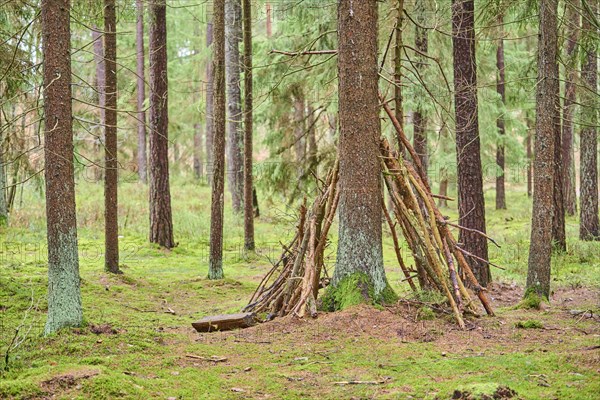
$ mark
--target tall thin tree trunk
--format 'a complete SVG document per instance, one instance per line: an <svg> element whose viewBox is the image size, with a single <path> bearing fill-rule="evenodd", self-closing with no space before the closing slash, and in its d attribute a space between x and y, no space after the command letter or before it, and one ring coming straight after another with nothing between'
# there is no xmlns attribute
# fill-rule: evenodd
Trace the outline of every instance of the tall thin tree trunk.
<svg viewBox="0 0 600 400"><path fill-rule="evenodd" d="M527 172L526 170L527 186L527 196L532 198L533 192L533 160L532 137L533 137L532 133L535 128L535 125L532 121L529 115L527 115L526 118L527 131L526 144L526 164Z"/></svg>
<svg viewBox="0 0 600 400"><path fill-rule="evenodd" d="M213 62L212 55L209 55L206 67L206 125L205 129L206 135L205 147L207 176L208 184L212 184L213 166L213 144L214 139L213 130L213 103L214 81ZM208 21L207 25L206 40L206 47L211 48L213 41L213 25L212 21Z"/></svg>
<svg viewBox="0 0 600 400"><path fill-rule="evenodd" d="M341 0L338 4L338 31L339 115L341 126L339 145L339 184L340 190L339 211L339 240L336 265L332 282L334 288L339 286L344 279L359 274L369 282L360 282L358 288L367 302L372 294L374 301L381 301L387 284L382 255L382 234L381 183L379 153L380 125L379 114L377 48L378 5L377 1L365 1ZM371 294L363 285L372 285L373 290Z"/></svg>
<svg viewBox="0 0 600 400"><path fill-rule="evenodd" d="M440 167L439 172L439 177L440 181L439 186L439 194L442 196L448 196L449 179L448 176L448 169L445 165ZM442 125L439 133L440 141L440 148L443 153L449 151L448 146L451 144L447 142L450 140L447 124L443 120ZM440 198L438 201L438 207L448 207L448 203L447 199Z"/></svg>
<svg viewBox="0 0 600 400"><path fill-rule="evenodd" d="M305 173L304 166L306 155L306 141L305 137L306 131L305 104L305 100L302 87L296 86L293 91L294 122L294 149L296 165L297 165L298 178L303 178Z"/></svg>
<svg viewBox="0 0 600 400"><path fill-rule="evenodd" d="M555 134L554 117L556 110L556 88L558 81L556 65L557 55L557 6L558 0L541 0L539 12L538 75L536 90L536 122L534 164L534 186L531 236L529 252L527 283L527 295L531 292L549 299L550 291L550 279L552 244L553 197L554 179L554 158Z"/></svg>
<svg viewBox="0 0 600 400"><path fill-rule="evenodd" d="M213 131L214 135L213 158L213 171L211 205L210 247L208 279L219 279L223 278L222 252L223 248L223 220L224 198L224 170L226 122L225 83L225 0L215 0L213 13L214 29L213 58L214 86Z"/></svg>
<svg viewBox="0 0 600 400"><path fill-rule="evenodd" d="M427 118L424 111L423 102L425 96L418 95L416 100L417 104L413 115L414 131L414 150L419 156L424 172L427 177L429 164L427 137ZM418 75L422 78L427 60L424 56L428 51L428 36L427 29L424 27L426 23L426 15L427 11L425 1L417 1L415 4L415 12L417 23L415 30L415 47L422 54L418 54L416 67Z"/></svg>
<svg viewBox="0 0 600 400"><path fill-rule="evenodd" d="M272 35L272 7L270 3L271 2L266 2L266 30L267 38L270 38Z"/></svg>
<svg viewBox="0 0 600 400"><path fill-rule="evenodd" d="M459 224L464 227L486 233L485 213L478 119L476 66L475 49L474 14L474 0L452 0L452 7L455 104L456 124L456 142L458 185ZM467 251L483 259L488 259L488 249L486 239L473 231L467 230L460 230L459 240ZM490 268L487 264L471 257L474 274L481 285L485 287L491 280Z"/></svg>
<svg viewBox="0 0 600 400"><path fill-rule="evenodd" d="M81 326L83 320L80 287L73 156L73 142L71 88L70 0L41 0L41 17L43 52L44 56L43 73L45 127L44 131L45 153L46 209L48 252L48 315L44 333L51 334L65 327Z"/></svg>
<svg viewBox="0 0 600 400"><path fill-rule="evenodd" d="M95 25L92 30L92 35L94 56L94 60L96 67L96 75L95 80L97 96L97 100L100 119L100 127L99 132L103 132L94 140L94 159L96 160L96 164L94 168L94 177L95 181L101 180L103 176L103 171L102 164L100 157L103 141L104 143L105 108L106 79L105 78L106 72L104 51L103 36Z"/></svg>
<svg viewBox="0 0 600 400"><path fill-rule="evenodd" d="M598 146L597 130L598 120L598 80L597 76L598 66L597 54L598 30L591 22L592 16L587 13L583 16L582 31L591 38L583 49L585 57L582 68L582 77L585 87L581 94L582 112L583 125L581 131L581 157L580 188L581 192L580 215L580 240L600 240L600 226L598 214L598 162L597 158ZM598 14L598 0L587 0L589 7L596 17Z"/></svg>
<svg viewBox="0 0 600 400"><path fill-rule="evenodd" d="M194 123L194 135L193 139L194 143L193 164L194 175L196 179L200 179L203 175L203 164L202 127L200 123Z"/></svg>
<svg viewBox="0 0 600 400"><path fill-rule="evenodd" d="M245 249L249 251L255 251L254 229L253 188L253 85L252 62L252 7L251 0L242 0L243 16L243 31L244 53L243 65L244 79L244 227Z"/></svg>
<svg viewBox="0 0 600 400"><path fill-rule="evenodd" d="M402 82L402 63L403 41L403 34L402 36L404 17L404 0L398 0L397 5L397 11L395 35L394 60L394 84L395 116L402 129L404 129L404 112L403 107ZM398 139L397 146L401 153L404 153L404 149L402 144Z"/></svg>
<svg viewBox="0 0 600 400"><path fill-rule="evenodd" d="M318 149L316 133L316 127L317 119L315 114L315 110L312 105L308 105L308 117L307 144L308 152L309 168L312 170L316 170L318 161Z"/></svg>
<svg viewBox="0 0 600 400"><path fill-rule="evenodd" d="M105 131L105 256L105 269L111 273L120 273L119 266L118 221L118 165L117 156L118 152L117 145L117 61L116 19L115 0L105 0L104 15L106 79L106 107L105 116L106 120Z"/></svg>
<svg viewBox="0 0 600 400"><path fill-rule="evenodd" d="M241 0L226 0L225 16L226 42L225 46L227 90L228 132L226 144L227 150L228 171L227 176L234 212L238 213L242 211L243 185L243 144L240 73L241 69L239 46L242 36L242 23Z"/></svg>
<svg viewBox="0 0 600 400"><path fill-rule="evenodd" d="M4 135L2 130L0 128L0 227L4 227L8 225L8 213L7 198L6 194L7 192L7 188L6 171L4 161L5 156L4 149ZM0 118L2 114L0 111ZM0 122L0 127L2 126Z"/></svg>
<svg viewBox="0 0 600 400"><path fill-rule="evenodd" d="M580 0L573 0L566 4L567 10L567 23L566 27L567 31L567 42L565 48L565 73L566 77L564 91L562 130L563 187L565 211L569 216L574 216L577 211L577 204L575 170L574 153L574 121L573 121L576 105L576 81L578 80L577 63L576 63L578 55L577 48L577 41L579 40L580 22L579 8L580 4Z"/></svg>
<svg viewBox="0 0 600 400"><path fill-rule="evenodd" d="M554 209L552 225L552 239L555 251L564 252L567 250L566 240L565 217L565 212L563 194L564 185L563 184L563 178L562 145L561 112L560 95L559 71L558 58L558 53L557 56L554 75L558 81L554 87L555 93L555 111L553 120L554 128L554 182L553 195Z"/></svg>
<svg viewBox="0 0 600 400"><path fill-rule="evenodd" d="M150 5L150 97L150 154L149 158L150 164L150 242L155 243L169 249L174 247L173 229L169 177L168 140L168 92L167 57L166 4L166 0L154 0Z"/></svg>
<svg viewBox="0 0 600 400"><path fill-rule="evenodd" d="M138 173L140 181L147 184L147 171L146 116L144 105L146 96L145 91L145 86L144 29L144 15L143 0L136 0L137 17L136 28L136 62L137 84L137 118L138 146L137 151Z"/></svg>
<svg viewBox="0 0 600 400"><path fill-rule="evenodd" d="M504 143L505 129L504 108L497 120L498 133L500 137L497 144L496 159L496 163L499 169L499 173L496 178L496 210L506 209L505 186L505 148ZM504 33L503 24L503 17L501 14L498 19L498 23L500 27L499 37L496 55L497 77L496 89L501 99L503 106L506 106L505 87L505 74L504 51L504 42L503 37Z"/></svg>

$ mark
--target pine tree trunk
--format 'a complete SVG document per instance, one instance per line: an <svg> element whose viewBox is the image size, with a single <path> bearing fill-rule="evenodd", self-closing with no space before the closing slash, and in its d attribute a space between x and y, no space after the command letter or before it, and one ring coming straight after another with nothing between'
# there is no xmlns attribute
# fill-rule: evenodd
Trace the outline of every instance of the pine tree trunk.
<svg viewBox="0 0 600 400"><path fill-rule="evenodd" d="M270 38L272 35L272 7L270 3L271 2L266 2L266 30L267 38Z"/></svg>
<svg viewBox="0 0 600 400"><path fill-rule="evenodd" d="M598 214L598 162L597 158L598 146L597 130L598 120L598 99L597 91L598 83L597 74L598 66L597 55L598 31L590 21L592 17L588 14L584 14L582 26L582 33L589 35L590 39L583 49L584 55L584 60L582 68L582 78L585 88L581 93L582 115L583 123L581 133L581 140L580 161L581 165L580 180L581 199L580 204L580 240L600 240L600 230ZM587 0L591 10L597 17L598 13L598 0Z"/></svg>
<svg viewBox="0 0 600 400"><path fill-rule="evenodd" d="M249 251L255 251L254 230L253 184L253 85L252 62L252 7L251 0L242 0L243 16L243 31L244 53L243 65L244 79L244 186L244 227L245 249Z"/></svg>
<svg viewBox="0 0 600 400"><path fill-rule="evenodd" d="M213 147L214 143L213 126L213 102L214 80L212 55L209 55L206 68L206 125L205 129L206 135L205 147L207 176L208 184L212 185L213 167ZM207 22L206 43L207 48L211 48L213 41L213 25L212 21Z"/></svg>
<svg viewBox="0 0 600 400"><path fill-rule="evenodd" d="M105 0L104 14L106 79L106 107L105 116L106 120L105 131L105 256L105 270L111 273L120 273L119 266L118 223L118 181L117 140L117 64L116 17L115 0Z"/></svg>
<svg viewBox="0 0 600 400"><path fill-rule="evenodd" d="M296 86L293 91L294 122L294 149L297 172L298 172L297 177L300 180L304 178L305 173L304 166L306 155L306 141L305 137L306 129L305 106L305 101L302 87Z"/></svg>
<svg viewBox="0 0 600 400"><path fill-rule="evenodd" d="M307 133L309 169L316 172L318 161L318 151L316 133L316 125L317 121L315 113L315 110L312 105L308 105L308 129Z"/></svg>
<svg viewBox="0 0 600 400"><path fill-rule="evenodd" d="M429 161L427 144L428 140L426 130L427 126L427 118L424 111L422 99L426 99L425 95L420 93L415 100L417 104L413 115L414 131L414 150L419 156L426 177L428 173ZM415 3L415 15L417 23L415 30L415 46L418 51L422 53L417 55L416 71L422 80L425 69L426 60L423 54L427 54L428 50L428 35L427 31L424 27L426 24L426 8L425 1L419 1Z"/></svg>
<svg viewBox="0 0 600 400"><path fill-rule="evenodd" d="M150 187L150 242L159 244L161 246L169 249L174 247L172 215L169 179L168 141L168 91L167 66L166 0L154 0L150 5L150 44L149 48L150 58L150 153L149 157Z"/></svg>
<svg viewBox="0 0 600 400"><path fill-rule="evenodd" d="M240 74L241 68L239 46L242 36L242 25L241 0L226 0L225 16L226 20L225 27L226 32L225 51L225 59L227 86L228 133L226 142L227 150L228 171L227 176L232 199L233 210L237 213L242 212L243 184L243 142L241 96L241 83Z"/></svg>
<svg viewBox="0 0 600 400"><path fill-rule="evenodd" d="M497 145L496 159L496 163L499 169L499 173L496 178L496 210L506 209L505 186L505 151L504 142L505 130L504 109L497 119L498 134L501 135ZM505 90L504 44L503 37L504 33L503 26L503 17L499 16L498 23L500 27L500 36L498 43L496 55L497 79L496 88L504 107L506 105Z"/></svg>
<svg viewBox="0 0 600 400"><path fill-rule="evenodd" d="M534 187L531 235L528 265L527 286L528 294L532 291L541 297L549 298L550 292L550 279L552 244L553 196L554 180L554 142L555 136L554 117L556 110L556 103L555 99L558 80L556 65L557 55L557 6L558 0L541 0L539 12L538 71L536 90L536 122L534 164Z"/></svg>
<svg viewBox="0 0 600 400"><path fill-rule="evenodd" d="M566 214L573 217L577 211L577 204L574 153L574 124L573 120L576 106L576 92L578 76L576 59L578 55L577 48L577 42L579 38L580 16L578 10L580 6L580 0L573 0L566 5L567 9L567 39L565 57L565 73L566 77L564 91L562 131L563 186L563 190L565 210Z"/></svg>
<svg viewBox="0 0 600 400"><path fill-rule="evenodd" d="M554 127L554 162L553 199L554 207L552 225L552 239L555 251L564 252L567 250L566 241L565 218L565 212L563 196L563 178L562 143L561 112L559 73L558 56L557 52L553 75L557 81L554 87L555 93L554 97L555 105L555 110L553 119Z"/></svg>
<svg viewBox="0 0 600 400"><path fill-rule="evenodd" d="M106 74L103 37L95 25L92 30L93 49L94 53L94 59L96 70L95 84L97 95L97 100L100 119L100 127L99 131L101 131L100 137L95 139L93 148L94 150L94 157L96 160L96 164L94 167L94 179L96 182L101 180L103 176L103 166L100 157L103 141L104 143L105 109L105 95L106 87L105 76Z"/></svg>
<svg viewBox="0 0 600 400"><path fill-rule="evenodd" d="M225 0L215 0L213 14L214 32L213 55L214 88L213 105L213 131L214 135L213 156L213 167L211 209L210 244L209 266L208 279L219 279L223 278L222 253L223 249L223 227L225 148L226 120L225 87Z"/></svg>
<svg viewBox="0 0 600 400"><path fill-rule="evenodd" d="M7 196L6 198L7 189L6 172L4 160L5 156L4 149L4 135L2 130L0 128L0 227L6 227L8 224L8 217ZM2 116L0 112L0 118Z"/></svg>
<svg viewBox="0 0 600 400"><path fill-rule="evenodd" d="M530 198L533 194L533 160L532 137L532 131L535 129L534 124L529 116L527 114L526 119L527 128L526 147L526 158L527 162L526 164L527 192L527 196Z"/></svg>
<svg viewBox="0 0 600 400"><path fill-rule="evenodd" d="M456 142L458 185L459 224L464 227L486 233L485 214L478 120L477 89L474 24L474 0L453 0L452 6L455 104L456 124ZM472 231L460 230L459 240L466 250L480 258L488 259L487 241L484 237ZM488 285L491 280L490 269L488 265L475 259L471 258L473 271L479 283L484 287Z"/></svg>
<svg viewBox="0 0 600 400"><path fill-rule="evenodd" d="M402 89L402 63L403 41L403 34L402 36L404 17L404 0L398 0L397 5L397 15L396 20L394 56L394 84L395 116L402 129L404 129L404 115ZM396 141L401 154L404 154L404 149L402 143Z"/></svg>
<svg viewBox="0 0 600 400"><path fill-rule="evenodd" d="M137 151L138 173L140 181L147 184L147 159L146 128L146 113L144 109L144 104L146 96L145 91L145 86L144 29L144 15L143 0L136 0L137 17L136 28L136 62L137 84L137 117L138 147Z"/></svg>
<svg viewBox="0 0 600 400"><path fill-rule="evenodd" d="M364 1L340 0L338 4L338 29L339 117L341 125L339 144L339 239L336 265L332 280L333 288L339 288L344 279L359 275L368 282L357 280L361 294L367 300L381 301L387 286L382 254L382 236L381 183L379 153L379 142L381 130L379 116L377 48L378 4L375 0ZM367 299L371 295L363 284L372 285L373 299Z"/></svg>
<svg viewBox="0 0 600 400"><path fill-rule="evenodd" d="M203 175L203 160L202 137L202 128L200 123L194 123L194 142L193 165L194 175L196 179L200 179Z"/></svg>
<svg viewBox="0 0 600 400"><path fill-rule="evenodd" d="M441 166L439 172L439 177L440 181L439 188L439 194L442 196L448 196L449 179L448 178L448 168L445 166ZM448 130L446 122L444 121L441 128L439 133L440 141L440 148L443 153L449 151L448 147L450 143L447 142L450 140ZM448 200L441 198L438 201L438 207L448 207Z"/></svg>
<svg viewBox="0 0 600 400"><path fill-rule="evenodd" d="M73 156L73 140L71 90L70 0L41 0L41 19L44 62L43 74L45 127L44 131L45 155L46 207L48 252L48 315L44 333L51 334L65 327L81 326L83 320L80 287Z"/></svg>

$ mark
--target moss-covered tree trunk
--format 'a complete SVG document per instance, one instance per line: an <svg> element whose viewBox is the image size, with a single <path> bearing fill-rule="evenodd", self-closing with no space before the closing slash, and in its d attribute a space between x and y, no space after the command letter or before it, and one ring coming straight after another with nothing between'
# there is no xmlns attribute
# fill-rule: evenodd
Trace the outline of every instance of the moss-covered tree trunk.
<svg viewBox="0 0 600 400"><path fill-rule="evenodd" d="M150 3L150 44L149 48L150 58L150 152L149 160L150 184L150 242L156 243L165 248L173 248L175 244L173 236L173 230L169 175L168 147L169 143L168 132L168 89L166 11L166 0L156 0Z"/></svg>
<svg viewBox="0 0 600 400"><path fill-rule="evenodd" d="M553 197L554 177L554 141L555 135L554 118L556 110L556 103L555 99L558 80L556 65L557 49L557 0L541 0L539 11L538 72L536 91L536 119L534 159L534 187L531 235L528 264L527 287L527 295L534 293L540 296L548 298L550 294L550 279L552 244Z"/></svg>
<svg viewBox="0 0 600 400"><path fill-rule="evenodd" d="M225 0L215 0L213 16L214 28L213 59L214 82L213 105L213 164L211 206L210 243L209 266L208 279L223 279L223 267L222 263L223 241L224 182L226 118L225 89Z"/></svg>
<svg viewBox="0 0 600 400"><path fill-rule="evenodd" d="M339 113L340 127L339 150L339 185L340 189L339 212L339 241L336 266L330 290L340 292L335 296L338 307L359 301L381 301L386 292L387 284L383 263L382 247L381 173L379 155L379 140L381 131L379 116L377 48L378 4L375 0L358 1L342 0L338 2L339 84Z"/></svg>
<svg viewBox="0 0 600 400"><path fill-rule="evenodd" d="M41 4L42 40L43 44L44 64L43 80L45 125L44 129L46 200L48 254L48 316L44 333L49 334L65 327L80 326L83 320L80 287L73 156L73 140L71 91L70 0L43 0Z"/></svg>

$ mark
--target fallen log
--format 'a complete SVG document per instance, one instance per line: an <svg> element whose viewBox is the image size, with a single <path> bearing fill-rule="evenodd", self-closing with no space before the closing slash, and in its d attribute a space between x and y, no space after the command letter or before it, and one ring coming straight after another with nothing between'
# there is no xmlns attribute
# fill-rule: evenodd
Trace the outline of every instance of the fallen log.
<svg viewBox="0 0 600 400"><path fill-rule="evenodd" d="M199 332L227 331L228 330L245 328L253 326L257 323L256 314L251 312L246 313L230 314L205 317L198 321L192 323L192 326Z"/></svg>

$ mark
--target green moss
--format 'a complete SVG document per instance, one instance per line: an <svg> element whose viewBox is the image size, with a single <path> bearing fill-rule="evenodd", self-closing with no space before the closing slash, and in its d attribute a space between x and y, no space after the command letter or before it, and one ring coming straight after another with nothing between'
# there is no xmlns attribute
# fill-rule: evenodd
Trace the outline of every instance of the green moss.
<svg viewBox="0 0 600 400"><path fill-rule="evenodd" d="M522 329L542 329L544 328L543 324L539 321L535 320L528 320L524 321L520 321L515 324L516 327Z"/></svg>
<svg viewBox="0 0 600 400"><path fill-rule="evenodd" d="M420 320L433 320L437 317L435 313L431 308L427 306L423 306L419 311L418 315L417 313L417 318Z"/></svg>
<svg viewBox="0 0 600 400"><path fill-rule="evenodd" d="M341 310L354 305L363 304L390 304L396 301L398 298L396 294L386 281L386 286L379 296L374 296L374 290L373 283L365 273L360 272L344 277L337 285L328 287L322 299L323 309L330 311Z"/></svg>
<svg viewBox="0 0 600 400"><path fill-rule="evenodd" d="M525 293L524 297L521 302L517 306L517 308L526 309L534 309L538 310L541 309L542 298L537 292L534 288L529 288Z"/></svg>

